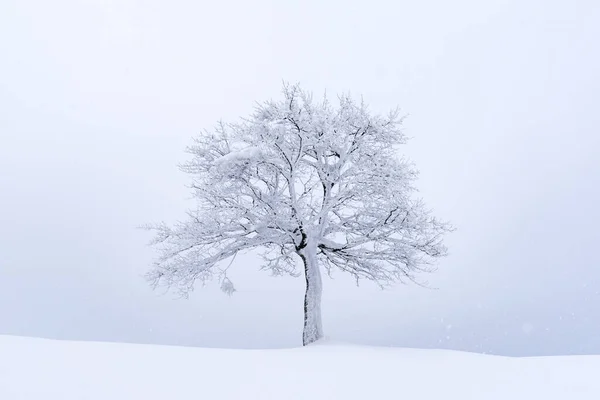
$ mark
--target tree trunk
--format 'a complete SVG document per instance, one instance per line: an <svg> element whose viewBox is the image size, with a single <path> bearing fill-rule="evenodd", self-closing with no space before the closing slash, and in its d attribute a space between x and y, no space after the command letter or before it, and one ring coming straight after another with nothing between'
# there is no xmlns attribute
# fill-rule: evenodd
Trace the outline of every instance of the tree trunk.
<svg viewBox="0 0 600 400"><path fill-rule="evenodd" d="M309 244L298 253L303 260L306 282L306 289L304 303L304 318L303 341L303 346L310 344L322 338L323 334L321 314L322 281L319 266L317 260L317 251L316 246Z"/></svg>

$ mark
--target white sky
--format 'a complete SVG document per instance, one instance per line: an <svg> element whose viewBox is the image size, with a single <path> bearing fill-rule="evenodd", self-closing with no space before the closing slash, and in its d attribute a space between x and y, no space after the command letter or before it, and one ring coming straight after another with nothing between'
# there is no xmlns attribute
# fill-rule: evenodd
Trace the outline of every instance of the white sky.
<svg viewBox="0 0 600 400"><path fill-rule="evenodd" d="M451 255L440 263L439 273L426 277L437 290L403 286L383 292L368 284L358 288L340 273L325 283L324 320L326 334L341 340L397 346L440 347L514 355L600 353L600 233L600 152L598 98L600 91L600 1L551 1L291 1L66 1L3 0L0 5L0 333L71 339L130 341L225 347L276 347L300 344L303 279L270 278L252 257L238 258L233 275L238 292L229 299L212 284L183 301L151 291L141 276L152 258L148 235L135 226L157 220L174 221L188 205L187 177L176 169L192 136L222 118L228 121L247 114L255 102L278 96L282 80L298 82L317 93L348 91L363 96L373 109L382 112L398 105L410 115L405 128L414 139L404 149L421 170L420 191L437 216L453 221L458 230L447 239Z"/></svg>

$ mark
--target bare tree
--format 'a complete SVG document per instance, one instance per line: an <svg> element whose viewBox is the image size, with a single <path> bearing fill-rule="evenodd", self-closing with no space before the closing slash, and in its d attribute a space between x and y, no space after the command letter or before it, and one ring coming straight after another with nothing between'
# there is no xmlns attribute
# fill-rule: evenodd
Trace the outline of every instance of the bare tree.
<svg viewBox="0 0 600 400"><path fill-rule="evenodd" d="M450 227L432 217L421 201L413 198L413 182L417 175L413 165L397 156L398 147L407 140L400 128L402 120L396 110L385 116L372 115L365 104L355 102L348 96L341 96L335 108L326 98L318 102L296 85L284 85L283 100L261 103L249 118L235 124L220 124L212 131L200 135L188 150L194 157L181 168L193 177L192 185L198 207L188 213L189 219L172 227L163 224L148 226L157 233L153 244L159 247L160 254L148 276L153 284L179 288L184 293L189 292L197 280L203 281L215 277L221 280L221 288L230 294L235 289L219 264L244 251L261 247L266 269L276 274L299 275L297 261L301 259L305 281L303 345L307 345L323 337L320 310L322 288L321 269L329 273L334 267L347 272L357 279L366 278L383 286L394 281L414 281L416 272L433 270L433 261L447 252L441 238Z"/></svg>

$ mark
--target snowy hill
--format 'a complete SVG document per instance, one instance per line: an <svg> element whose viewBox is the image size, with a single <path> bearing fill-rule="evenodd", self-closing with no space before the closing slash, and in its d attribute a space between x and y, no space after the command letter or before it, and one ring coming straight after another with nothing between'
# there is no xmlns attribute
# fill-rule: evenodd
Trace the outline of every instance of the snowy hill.
<svg viewBox="0 0 600 400"><path fill-rule="evenodd" d="M229 350L86 342L73 342L4 336L0 336L0 400L51 400L88 399L92 400L167 399L324 399L475 399L479 400L508 399L600 399L600 356L549 357L545 358L506 358L447 351L365 347L325 342L305 348L277 350Z"/></svg>

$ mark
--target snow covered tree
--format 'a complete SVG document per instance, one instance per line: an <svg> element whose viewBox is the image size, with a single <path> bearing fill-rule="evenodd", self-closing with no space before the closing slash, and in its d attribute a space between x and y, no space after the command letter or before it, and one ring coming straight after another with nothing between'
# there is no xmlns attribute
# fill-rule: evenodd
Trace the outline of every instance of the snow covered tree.
<svg viewBox="0 0 600 400"><path fill-rule="evenodd" d="M221 265L245 250L261 249L265 269L275 274L304 275L305 282L303 345L307 345L322 337L321 306L322 283L321 269L329 273L335 268L349 273L357 279L369 279L383 286L395 281L414 281L416 272L433 270L433 261L447 252L441 239L450 226L433 218L421 201L413 198L413 182L417 175L414 165L398 156L398 147L406 142L397 110L383 116L371 114L366 105L344 95L334 107L326 98L317 102L297 85L284 85L283 100L261 103L249 118L233 124L220 123L215 129L199 136L188 150L192 157L181 169L193 177L192 186L197 204L186 220L171 227L165 224L148 226L157 233L153 244L159 248L159 255L148 277L153 284L179 288L184 294L192 290L195 282L217 277L224 292L232 293L234 288Z"/></svg>

